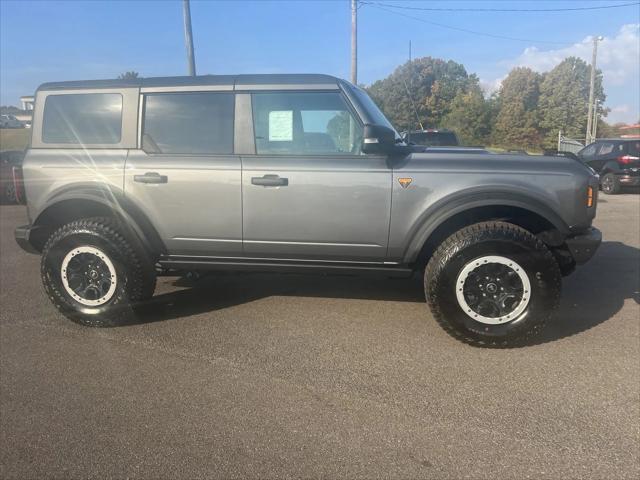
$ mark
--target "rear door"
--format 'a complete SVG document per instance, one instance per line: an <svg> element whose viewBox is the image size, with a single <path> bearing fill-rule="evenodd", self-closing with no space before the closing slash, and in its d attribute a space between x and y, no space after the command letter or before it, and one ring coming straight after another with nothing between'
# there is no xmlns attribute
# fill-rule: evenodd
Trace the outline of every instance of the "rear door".
<svg viewBox="0 0 640 480"><path fill-rule="evenodd" d="M386 256L389 227L392 173L384 156L364 155L360 152L363 126L341 93L337 91L307 91L261 92L252 94L251 102L256 155L243 155L243 217L244 252L247 257L334 261L383 261Z"/></svg>
<svg viewBox="0 0 640 480"><path fill-rule="evenodd" d="M240 256L242 252L241 164L239 156L234 154L234 113L235 95L230 91L201 91L197 92L157 92L144 94L141 107L141 149L130 151L125 168L125 192L144 212L156 228L171 254L201 256L211 255Z"/></svg>

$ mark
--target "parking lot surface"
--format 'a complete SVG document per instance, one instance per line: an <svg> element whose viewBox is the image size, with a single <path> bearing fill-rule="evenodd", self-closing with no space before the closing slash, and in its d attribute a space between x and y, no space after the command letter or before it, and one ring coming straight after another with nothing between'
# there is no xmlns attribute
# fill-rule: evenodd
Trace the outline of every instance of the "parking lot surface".
<svg viewBox="0 0 640 480"><path fill-rule="evenodd" d="M502 350L478 349L456 342L440 329L426 308L420 280L260 274L220 274L191 285L175 277L161 277L153 302L140 315L138 324L108 329L82 328L57 314L41 289L38 257L21 252L13 239L14 226L27 222L24 206L0 206L0 478L84 477L181 478L272 478L279 477L390 478L637 478L640 474L640 195L628 194L601 198L596 225L603 230L604 242L594 259L564 280L561 309L535 346Z"/></svg>

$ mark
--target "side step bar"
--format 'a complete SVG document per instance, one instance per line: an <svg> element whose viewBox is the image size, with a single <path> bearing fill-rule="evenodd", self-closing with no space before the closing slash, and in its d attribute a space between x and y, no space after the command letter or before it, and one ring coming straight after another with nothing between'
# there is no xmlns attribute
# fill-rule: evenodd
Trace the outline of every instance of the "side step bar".
<svg viewBox="0 0 640 480"><path fill-rule="evenodd" d="M347 263L341 264L326 262L309 262L301 263L297 262L272 260L258 261L253 260L249 261L223 259L188 257L173 257L169 256L161 258L158 262L164 269L178 270L239 271L256 272L330 274L355 275L371 275L395 277L409 277L414 273L411 268L397 266Z"/></svg>

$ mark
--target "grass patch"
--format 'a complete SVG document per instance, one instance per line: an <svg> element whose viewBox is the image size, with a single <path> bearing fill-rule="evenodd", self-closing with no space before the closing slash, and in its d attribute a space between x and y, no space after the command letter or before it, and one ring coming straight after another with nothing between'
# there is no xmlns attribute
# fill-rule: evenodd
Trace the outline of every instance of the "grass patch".
<svg viewBox="0 0 640 480"><path fill-rule="evenodd" d="M0 129L0 151L9 150L24 150L29 145L31 136L31 129L20 128L22 129Z"/></svg>

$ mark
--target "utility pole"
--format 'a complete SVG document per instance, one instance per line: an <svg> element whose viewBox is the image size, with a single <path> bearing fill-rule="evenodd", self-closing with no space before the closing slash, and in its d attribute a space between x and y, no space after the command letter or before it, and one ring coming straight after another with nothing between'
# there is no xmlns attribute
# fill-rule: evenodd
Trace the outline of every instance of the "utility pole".
<svg viewBox="0 0 640 480"><path fill-rule="evenodd" d="M591 135L592 142L596 140L597 135L598 117L598 101L596 98L595 102L593 114L592 134Z"/></svg>
<svg viewBox="0 0 640 480"><path fill-rule="evenodd" d="M195 76L196 74L193 40L191 22L190 4L189 0L183 0L183 9L184 29L186 50L187 56L188 68L188 72L189 76Z"/></svg>
<svg viewBox="0 0 640 480"><path fill-rule="evenodd" d="M357 86L357 10L358 6L357 4L357 0L351 0L351 83Z"/></svg>
<svg viewBox="0 0 640 480"><path fill-rule="evenodd" d="M593 141L592 132L592 128L594 104L594 95L596 71L596 62L598 41L604 40L602 36L594 36L593 41L592 60L591 64L590 87L588 109L587 129L586 130L585 144L589 144Z"/></svg>

